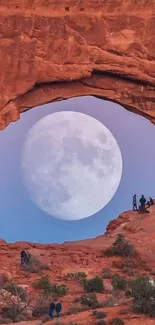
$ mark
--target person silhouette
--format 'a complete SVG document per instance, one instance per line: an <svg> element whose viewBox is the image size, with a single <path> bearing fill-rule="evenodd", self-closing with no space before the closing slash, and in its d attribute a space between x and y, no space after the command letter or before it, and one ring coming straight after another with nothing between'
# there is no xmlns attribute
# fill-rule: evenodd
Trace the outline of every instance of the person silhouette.
<svg viewBox="0 0 155 325"><path fill-rule="evenodd" d="M144 196L145 195L142 195L139 201L140 203L140 212L145 212L145 206L146 200Z"/></svg>
<svg viewBox="0 0 155 325"><path fill-rule="evenodd" d="M133 211L137 210L137 202L136 193L133 197Z"/></svg>
<svg viewBox="0 0 155 325"><path fill-rule="evenodd" d="M55 309L55 304L53 301L50 305L49 310L49 315L52 319L53 318L53 314Z"/></svg>
<svg viewBox="0 0 155 325"><path fill-rule="evenodd" d="M61 302L58 302L56 305L55 310L56 308L57 317L61 316L60 315L60 311L61 313L62 306Z"/></svg>

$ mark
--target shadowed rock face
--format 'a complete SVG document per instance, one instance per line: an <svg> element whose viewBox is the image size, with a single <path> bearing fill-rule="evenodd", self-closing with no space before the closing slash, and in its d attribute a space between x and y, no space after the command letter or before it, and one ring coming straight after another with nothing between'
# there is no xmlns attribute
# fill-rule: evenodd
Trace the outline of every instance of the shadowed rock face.
<svg viewBox="0 0 155 325"><path fill-rule="evenodd" d="M155 124L155 39L154 35L155 21L154 16L155 2L150 0L128 0L124 1L118 0L85 0L81 1L61 0L57 1L45 0L0 0L0 65L1 69L0 78L0 130L4 129L10 122L15 121L20 118L20 113L35 106L54 101L82 95L91 95L118 103L131 111L144 116Z"/></svg>

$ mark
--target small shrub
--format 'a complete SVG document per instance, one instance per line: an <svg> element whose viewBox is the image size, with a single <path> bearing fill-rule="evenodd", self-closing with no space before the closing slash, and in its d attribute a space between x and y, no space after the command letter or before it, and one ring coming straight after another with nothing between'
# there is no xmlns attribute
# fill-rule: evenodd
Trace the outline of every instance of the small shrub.
<svg viewBox="0 0 155 325"><path fill-rule="evenodd" d="M133 245L128 242L122 234L118 234L117 238L113 244L111 248L109 248L105 251L105 255L107 256L111 256L116 255L124 257L133 256L137 255L136 254L136 251Z"/></svg>
<svg viewBox="0 0 155 325"><path fill-rule="evenodd" d="M97 307L99 303L97 299L96 294L90 294L86 296L82 296L81 299L81 305L85 305L90 307L91 308L97 308Z"/></svg>
<svg viewBox="0 0 155 325"><path fill-rule="evenodd" d="M9 281L9 280L8 276L4 273L3 272L0 276L0 288L3 288L5 284L6 285Z"/></svg>
<svg viewBox="0 0 155 325"><path fill-rule="evenodd" d="M151 271L151 268L147 265L145 261L143 261L140 257L136 256L127 256L129 257L125 257L121 260L117 261L113 261L113 266L119 269L124 273L127 273L129 275L134 276L136 272L134 271L137 270L139 268L141 268L147 271Z"/></svg>
<svg viewBox="0 0 155 325"><path fill-rule="evenodd" d="M107 324L105 320L100 320L94 325L106 325Z"/></svg>
<svg viewBox="0 0 155 325"><path fill-rule="evenodd" d="M73 299L73 303L77 303L81 301L81 297L76 297Z"/></svg>
<svg viewBox="0 0 155 325"><path fill-rule="evenodd" d="M67 312L68 315L80 313L81 312L90 310L90 307L86 305L82 305L84 306L78 306L70 307Z"/></svg>
<svg viewBox="0 0 155 325"><path fill-rule="evenodd" d="M66 295L68 291L68 287L65 285L64 284L60 285L55 284L51 283L51 282L48 275L45 275L41 277L41 278L34 282L33 286L37 289L43 289L44 293L44 294L48 295L52 294L58 296L56 297L60 297Z"/></svg>
<svg viewBox="0 0 155 325"><path fill-rule="evenodd" d="M79 313L80 307L78 306L73 306L69 308L67 312L67 315L70 315Z"/></svg>
<svg viewBox="0 0 155 325"><path fill-rule="evenodd" d="M99 292L99 293L104 291L104 287L103 280L97 276L89 280L86 280L84 284L84 290L88 292Z"/></svg>
<svg viewBox="0 0 155 325"><path fill-rule="evenodd" d="M73 273L67 273L64 277L65 280L71 280L75 278L75 274Z"/></svg>
<svg viewBox="0 0 155 325"><path fill-rule="evenodd" d="M96 309L93 313L93 316L94 314L96 318L99 319L106 318L107 317L107 313L102 311L96 311Z"/></svg>
<svg viewBox="0 0 155 325"><path fill-rule="evenodd" d="M117 275L114 275L112 279L112 283L114 290L126 290L127 285L127 281L125 279L120 276L116 274Z"/></svg>
<svg viewBox="0 0 155 325"><path fill-rule="evenodd" d="M123 320L121 318L115 317L117 318L113 318L113 319L110 323L110 325L124 325L125 324Z"/></svg>
<svg viewBox="0 0 155 325"><path fill-rule="evenodd" d="M79 312L82 312L90 310L90 307L86 305L81 305L79 308Z"/></svg>
<svg viewBox="0 0 155 325"><path fill-rule="evenodd" d="M53 287L52 288L51 293L55 294L57 297L61 297L66 295L68 291L69 290L67 286L63 284L59 285L55 284L51 286Z"/></svg>
<svg viewBox="0 0 155 325"><path fill-rule="evenodd" d="M25 271L32 273L39 273L43 270L48 270L50 269L48 265L47 264L43 264L35 257L31 255L30 257L30 261L29 264L26 264L22 265L22 269Z"/></svg>
<svg viewBox="0 0 155 325"><path fill-rule="evenodd" d="M52 300L50 296L47 297L46 295L42 294L43 295L39 295L36 302L32 312L32 316L35 317L40 317L46 314L48 314L49 308L49 304L50 306L51 300Z"/></svg>
<svg viewBox="0 0 155 325"><path fill-rule="evenodd" d="M109 298L107 299L102 302L102 306L100 306L104 308L105 307L113 307L114 306L114 302L113 298Z"/></svg>
<svg viewBox="0 0 155 325"><path fill-rule="evenodd" d="M81 279L86 279L87 277L86 273L84 272L79 272L75 274L75 278L80 280Z"/></svg>
<svg viewBox="0 0 155 325"><path fill-rule="evenodd" d="M150 316L151 317L155 317L155 288L149 283L149 279L146 277L140 277L133 281L132 286L131 296L135 299L133 301L134 305L133 309L137 312L143 313Z"/></svg>
<svg viewBox="0 0 155 325"><path fill-rule="evenodd" d="M2 306L1 309L1 316L8 319L9 318L14 322L15 322L19 321L21 316L25 316L26 319L26 316L27 308L30 302L28 299L26 302L22 302L20 296L18 292L17 291L16 298L17 299L13 299L11 295L7 295L7 297L1 290L0 294L1 296L1 300L4 304L3 308Z"/></svg>
<svg viewBox="0 0 155 325"><path fill-rule="evenodd" d="M112 277L112 273L110 269L109 268L105 268L104 270L103 268L103 272L102 275L104 279L111 279Z"/></svg>
<svg viewBox="0 0 155 325"><path fill-rule="evenodd" d="M127 297L131 297L132 295L132 291L130 290L126 290L125 293L126 298Z"/></svg>
<svg viewBox="0 0 155 325"><path fill-rule="evenodd" d="M41 278L37 280L33 283L33 287L36 289L43 289L45 291L49 289L47 288L51 288L51 282L48 275L45 275L41 276Z"/></svg>
<svg viewBox="0 0 155 325"><path fill-rule="evenodd" d="M27 297L27 293L26 292L22 286L18 286L17 283L13 282L9 282L7 283L3 286L3 290L4 289L9 292L14 296L19 296L22 301L26 301Z"/></svg>
<svg viewBox="0 0 155 325"><path fill-rule="evenodd" d="M68 273L67 276L66 274L64 278L68 280L82 280L87 278L87 275L83 272L79 272L75 273Z"/></svg>
<svg viewBox="0 0 155 325"><path fill-rule="evenodd" d="M128 275L129 276L135 276L136 274L136 272L134 270L126 268L125 268L121 271L124 273Z"/></svg>

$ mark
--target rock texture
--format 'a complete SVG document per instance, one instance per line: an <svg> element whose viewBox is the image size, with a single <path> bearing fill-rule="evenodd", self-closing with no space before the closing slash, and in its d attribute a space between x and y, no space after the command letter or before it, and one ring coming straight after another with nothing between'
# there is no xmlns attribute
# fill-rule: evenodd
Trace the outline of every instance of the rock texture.
<svg viewBox="0 0 155 325"><path fill-rule="evenodd" d="M72 323L83 325L97 324L97 321L90 311L75 312L80 303L74 301L74 297L79 297L84 294L82 285L76 280L66 279L65 275L69 273L85 272L88 279L97 275L102 276L103 269L109 268L113 274L116 273L124 277L129 278L140 275L150 275L155 281L155 205L149 208L150 214L139 214L138 212L128 211L123 213L116 219L110 222L104 235L98 236L97 238L73 242L69 242L62 244L55 244L43 245L35 243L20 242L9 244L4 241L0 241L0 274L4 273L11 279L15 281L35 297L37 298L38 290L33 288L33 282L41 276L38 274L28 273L20 269L20 251L27 248L31 254L39 259L42 263L46 263L51 268L48 270L44 270L42 274L48 274L52 282L62 284L66 284L69 288L68 296L62 297L63 307L63 314L60 321L65 325ZM115 295L113 291L109 294L106 290L103 294L97 294L98 300L102 302L112 297L114 303L114 307L108 307L100 308L99 311L103 311L107 313L107 321L116 316L124 319L125 325L150 325L154 324L154 320L140 315L132 314L130 301L122 295ZM138 259L136 258L135 266L125 272L125 268L130 267L119 257L105 257L102 251L111 246L115 239L118 233L122 233L134 246L139 253L139 257L143 263L137 264ZM37 321L29 321L18 323L20 325L41 325L43 321L42 317ZM111 279L104 279L105 289L112 291ZM56 320L52 321L44 323L48 325L55 324ZM72 308L72 312L68 315L67 312Z"/></svg>
<svg viewBox="0 0 155 325"><path fill-rule="evenodd" d="M82 95L91 95L101 98L107 99L120 104L131 111L144 116L155 123L155 41L154 33L155 23L154 15L155 11L155 0L114 0L82 0L61 0L57 1L47 0L0 0L0 65L1 69L0 78L0 130L4 129L9 123L19 119L21 113L35 106L54 101Z"/></svg>

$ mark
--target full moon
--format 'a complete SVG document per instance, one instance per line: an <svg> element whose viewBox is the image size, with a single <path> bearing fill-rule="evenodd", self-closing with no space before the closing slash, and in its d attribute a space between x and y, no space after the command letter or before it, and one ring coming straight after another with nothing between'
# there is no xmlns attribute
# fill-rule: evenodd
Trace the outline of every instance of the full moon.
<svg viewBox="0 0 155 325"><path fill-rule="evenodd" d="M122 156L117 142L110 131L100 122L94 118L82 113L70 111L62 111L47 115L35 123L33 127L29 130L22 149L21 160L23 180L30 197L33 202L45 213L56 218L66 220L79 220L90 216L96 213L104 207L112 198L116 192L120 182L122 173Z"/></svg>

